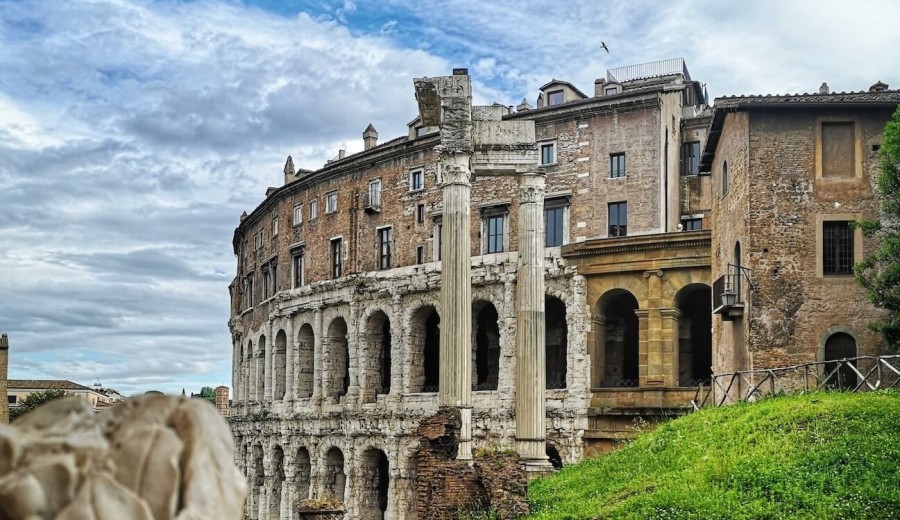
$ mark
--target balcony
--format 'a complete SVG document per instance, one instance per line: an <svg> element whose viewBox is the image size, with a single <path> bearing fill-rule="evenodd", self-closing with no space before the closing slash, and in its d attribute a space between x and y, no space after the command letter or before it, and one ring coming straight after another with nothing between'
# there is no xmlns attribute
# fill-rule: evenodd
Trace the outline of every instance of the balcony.
<svg viewBox="0 0 900 520"><path fill-rule="evenodd" d="M370 191L365 194L364 201L364 211L369 214L380 213L381 211L381 202L382 198L381 195L381 191Z"/></svg>
<svg viewBox="0 0 900 520"><path fill-rule="evenodd" d="M714 309L712 313L721 315L723 320L730 321L743 316L744 312L744 296L742 289L741 277L746 276L751 288L753 287L747 274L747 269L741 266L730 264L727 267L727 273L719 277L713 284L713 289L712 293Z"/></svg>

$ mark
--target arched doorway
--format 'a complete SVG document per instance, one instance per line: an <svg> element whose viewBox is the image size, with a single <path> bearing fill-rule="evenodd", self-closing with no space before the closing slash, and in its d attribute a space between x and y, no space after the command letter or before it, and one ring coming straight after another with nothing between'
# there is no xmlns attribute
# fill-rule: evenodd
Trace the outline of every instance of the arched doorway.
<svg viewBox="0 0 900 520"><path fill-rule="evenodd" d="M549 295L545 299L545 312L546 320L545 337L546 359L546 389L566 389L567 365L567 336L568 332L566 318L566 306L559 298Z"/></svg>
<svg viewBox="0 0 900 520"><path fill-rule="evenodd" d="M426 305L416 310L412 315L409 328L410 343L413 357L410 364L410 392L437 392L439 383L440 316L434 306Z"/></svg>
<svg viewBox="0 0 900 520"><path fill-rule="evenodd" d="M346 482L346 478L344 468L344 457L341 450L336 447L331 447L326 455L324 474L324 487L326 498L333 498L340 502L344 502L344 497Z"/></svg>
<svg viewBox="0 0 900 520"><path fill-rule="evenodd" d="M390 479L388 458L383 451L375 448L370 448L364 452L360 471L362 491L360 514L360 520L383 520L387 510Z"/></svg>
<svg viewBox="0 0 900 520"><path fill-rule="evenodd" d="M678 386L689 387L711 384L712 371L712 313L711 288L704 284L690 284L681 289L676 295L675 303L680 313L678 343Z"/></svg>
<svg viewBox="0 0 900 520"><path fill-rule="evenodd" d="M855 337L843 332L836 332L828 337L824 346L824 377L827 377L837 370L825 384L830 387L837 390L852 390L858 385L858 378L851 365L856 366L856 361L840 364L833 361L857 357L857 347Z"/></svg>
<svg viewBox="0 0 900 520"><path fill-rule="evenodd" d="M487 301L477 301L473 304L474 344L474 372L473 376L475 390L496 390L498 386L500 355L500 336L497 311L494 305Z"/></svg>
<svg viewBox="0 0 900 520"><path fill-rule="evenodd" d="M343 318L339 317L332 320L328 328L324 350L327 357L327 368L328 376L326 391L326 397L339 397L347 394L350 382L349 367L349 355L347 335L347 324Z"/></svg>
<svg viewBox="0 0 900 520"><path fill-rule="evenodd" d="M616 289L607 293L598 301L599 313L605 321L604 332L600 337L604 338L602 387L638 387L639 369L639 323L635 312L638 308L638 302L634 295L623 289Z"/></svg>
<svg viewBox="0 0 900 520"><path fill-rule="evenodd" d="M379 310L372 314L367 321L366 332L366 344L368 348L368 364L366 372L367 384L373 394L385 394L390 393L391 385L391 355L392 341L390 321L385 312Z"/></svg>
<svg viewBox="0 0 900 520"><path fill-rule="evenodd" d="M286 355L287 337L284 330L279 330L276 335L272 361L275 380L273 398L275 400L283 400L286 392Z"/></svg>
<svg viewBox="0 0 900 520"><path fill-rule="evenodd" d="M299 501L311 498L309 493L311 472L311 461L309 451L304 447L300 447L297 451L294 464L295 468L295 479L296 493L295 500Z"/></svg>
<svg viewBox="0 0 900 520"><path fill-rule="evenodd" d="M297 338L297 359L296 363L297 369L295 375L298 390L297 397L302 398L310 397L313 393L314 371L314 333L310 324L306 323L300 328Z"/></svg>

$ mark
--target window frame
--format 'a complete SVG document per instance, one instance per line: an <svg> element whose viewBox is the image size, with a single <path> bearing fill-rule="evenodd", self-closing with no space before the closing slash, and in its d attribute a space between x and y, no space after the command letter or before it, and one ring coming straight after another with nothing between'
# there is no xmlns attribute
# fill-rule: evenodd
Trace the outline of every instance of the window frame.
<svg viewBox="0 0 900 520"><path fill-rule="evenodd" d="M292 263L291 261L292 269L292 288L296 289L305 285L305 248L300 247L293 250L291 253Z"/></svg>
<svg viewBox="0 0 900 520"><path fill-rule="evenodd" d="M626 178L627 174L626 152L617 152L615 153L610 153L609 156L610 173L609 178L613 179ZM621 162L621 167L619 168L618 162Z"/></svg>
<svg viewBox="0 0 900 520"><path fill-rule="evenodd" d="M272 228L271 239L275 239L278 236L279 232L279 217L280 216L276 215L272 217Z"/></svg>
<svg viewBox="0 0 900 520"><path fill-rule="evenodd" d="M702 217L693 217L689 218L682 218L681 221L682 227L682 231L689 231L702 230ZM693 225L696 224L696 227Z"/></svg>
<svg viewBox="0 0 900 520"><path fill-rule="evenodd" d="M425 204L418 204L416 211L416 224L423 224L425 220Z"/></svg>
<svg viewBox="0 0 900 520"><path fill-rule="evenodd" d="M325 196L326 205L325 210L325 214L327 215L336 213L338 210L338 197L337 190L332 190L327 192Z"/></svg>
<svg viewBox="0 0 900 520"><path fill-rule="evenodd" d="M628 236L628 201L615 201L608 203L607 222L607 235L609 238L618 237L623 237ZM612 224L613 208L616 208L616 223ZM623 207L624 209L624 225L619 223L622 221L621 216ZM616 226L616 230L614 234L613 230L613 226Z"/></svg>
<svg viewBox="0 0 900 520"><path fill-rule="evenodd" d="M331 279L337 279L343 276L343 237L335 237L330 239L331 269Z"/></svg>
<svg viewBox="0 0 900 520"><path fill-rule="evenodd" d="M424 173L424 168L415 168L410 170L408 179L409 183L409 192L413 193L416 192L421 192L425 190L424 182L425 178ZM417 187L414 186L414 180L417 176L419 180L419 186Z"/></svg>
<svg viewBox="0 0 900 520"><path fill-rule="evenodd" d="M864 182L863 165L866 156L863 147L863 135L862 124L858 117L850 115L842 116L824 116L817 118L815 129L815 173L817 182L838 183L845 183ZM824 153L823 130L824 125L841 123L854 124L854 141L853 145L854 151L854 170L851 176L838 177L832 176L824 177Z"/></svg>
<svg viewBox="0 0 900 520"><path fill-rule="evenodd" d="M313 198L308 202L309 210L309 218L311 221L317 219L318 209L318 203L317 198Z"/></svg>
<svg viewBox="0 0 900 520"><path fill-rule="evenodd" d="M303 203L296 203L293 208L293 226L297 226L303 223Z"/></svg>
<svg viewBox="0 0 900 520"><path fill-rule="evenodd" d="M544 231L545 241L544 247L559 247L568 244L568 220L570 201L568 196L558 197L546 198L544 202L544 223L545 227ZM560 220L558 228L559 230L559 243L549 244L551 235L550 231L548 213L551 211L559 211ZM554 231L553 236L557 233Z"/></svg>
<svg viewBox="0 0 900 520"><path fill-rule="evenodd" d="M822 225L822 277L840 277L853 276L853 266L855 262L854 247L854 230L852 226L852 221L842 220L823 220ZM842 262L841 257L849 253L849 262ZM829 264L832 264L832 269L829 269ZM834 228L830 232L829 228ZM839 231L840 235L836 235Z"/></svg>
<svg viewBox="0 0 900 520"><path fill-rule="evenodd" d="M699 171L700 157L702 150L699 140L682 143L681 174L683 176L697 176L701 173ZM693 152L697 152L695 157Z"/></svg>
<svg viewBox="0 0 900 520"><path fill-rule="evenodd" d="M421 265L425 263L425 245L418 245L415 250L416 252L416 265Z"/></svg>
<svg viewBox="0 0 900 520"><path fill-rule="evenodd" d="M481 209L481 231L482 235L481 246L482 255L503 253L509 251L508 209L508 205L503 204L486 207ZM492 223L498 224L492 228Z"/></svg>
<svg viewBox="0 0 900 520"><path fill-rule="evenodd" d="M369 206L379 208L381 207L381 202L383 191L383 183L381 178L373 179L368 182L367 191L367 202ZM377 186L377 190L373 189ZM377 195L372 195L377 193Z"/></svg>
<svg viewBox="0 0 900 520"><path fill-rule="evenodd" d="M539 162L540 166L551 166L557 164L558 160L557 151L557 145L556 141L548 141L544 142L538 142ZM552 156L552 162L544 162L544 149L549 149Z"/></svg>
<svg viewBox="0 0 900 520"><path fill-rule="evenodd" d="M557 106L565 104L565 90L561 88L550 91L547 91L547 106ZM557 103L553 103L554 95L559 95L560 99Z"/></svg>
<svg viewBox="0 0 900 520"><path fill-rule="evenodd" d="M392 226L380 227L375 229L378 237L378 250L379 270L386 270L392 268L393 254L393 231Z"/></svg>
<svg viewBox="0 0 900 520"><path fill-rule="evenodd" d="M722 162L721 173L721 197L724 198L728 194L730 187L730 182L727 159Z"/></svg>

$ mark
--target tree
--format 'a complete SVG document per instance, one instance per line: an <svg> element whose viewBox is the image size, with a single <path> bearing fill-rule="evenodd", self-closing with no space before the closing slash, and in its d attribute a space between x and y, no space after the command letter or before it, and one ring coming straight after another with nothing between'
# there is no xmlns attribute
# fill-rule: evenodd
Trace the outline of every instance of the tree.
<svg viewBox="0 0 900 520"><path fill-rule="evenodd" d="M48 390L30 393L18 406L11 408L9 413L10 421L14 420L33 410L44 403L66 396L66 391L59 389L48 389Z"/></svg>
<svg viewBox="0 0 900 520"><path fill-rule="evenodd" d="M200 396L201 397L208 400L214 405L216 404L215 397L215 392L213 388L207 386L201 387Z"/></svg>
<svg viewBox="0 0 900 520"><path fill-rule="evenodd" d="M880 152L880 164L881 172L877 179L877 188L881 201L881 220L877 222L861 222L857 223L867 236L878 236L881 240L881 245L875 253L855 265L855 274L858 281L867 291L870 301L877 306L886 310L887 314L883 319L869 324L872 329L881 333L888 344L895 350L900 342L900 107L898 107L884 128L884 139Z"/></svg>

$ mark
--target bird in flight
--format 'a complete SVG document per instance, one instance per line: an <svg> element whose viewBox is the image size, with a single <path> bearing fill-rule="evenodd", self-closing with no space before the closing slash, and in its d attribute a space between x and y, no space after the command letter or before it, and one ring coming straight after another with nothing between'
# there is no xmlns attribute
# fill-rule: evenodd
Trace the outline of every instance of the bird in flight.
<svg viewBox="0 0 900 520"><path fill-rule="evenodd" d="M601 41L601 48L604 49L609 55L609 50L605 42Z"/></svg>

